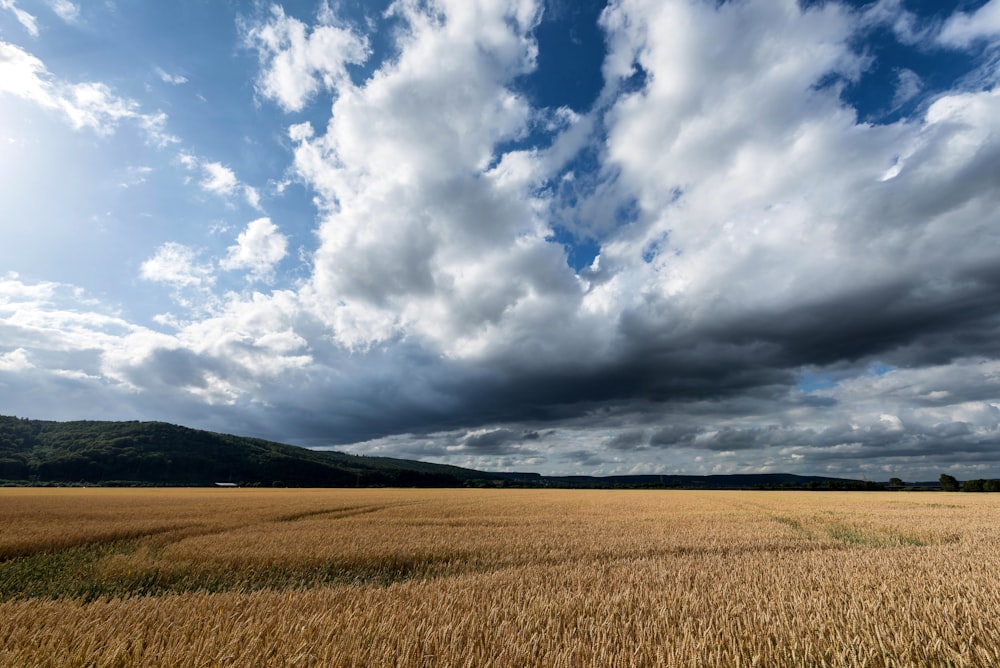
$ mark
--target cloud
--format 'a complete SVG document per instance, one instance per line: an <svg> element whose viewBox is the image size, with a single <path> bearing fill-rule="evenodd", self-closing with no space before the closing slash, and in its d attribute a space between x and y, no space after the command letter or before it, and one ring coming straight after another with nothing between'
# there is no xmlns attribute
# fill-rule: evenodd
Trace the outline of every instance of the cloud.
<svg viewBox="0 0 1000 668"><path fill-rule="evenodd" d="M287 255L287 238L278 231L278 227L265 217L250 222L244 231L239 234L236 245L229 247L227 255L219 264L222 268L229 271L244 269L248 271L248 280L267 282L273 280L275 265Z"/></svg>
<svg viewBox="0 0 1000 668"><path fill-rule="evenodd" d="M641 430L626 430L615 435L604 442L605 447L612 450L621 450L628 451L646 449L648 446L645 432Z"/></svg>
<svg viewBox="0 0 1000 668"><path fill-rule="evenodd" d="M297 310L295 298L289 293L279 292L269 296L254 292L247 300L232 294L207 317L184 325L173 335L141 331L119 341L104 354L105 373L132 388L153 394L159 393L188 395L213 405L247 407L249 393L261 390L276 397L288 392L289 385L303 380L299 372L313 361L306 341L295 332Z"/></svg>
<svg viewBox="0 0 1000 668"><path fill-rule="evenodd" d="M532 117L529 103L511 88L512 81L533 68L536 46L530 35L538 13L500 3L483 7L447 6L448 22L437 21L434 8L405 4L396 5L402 54L361 87L341 88L326 135L316 137L311 127L296 124L290 132L297 139L296 168L300 177L319 192L328 214L320 228L312 287L319 311L345 345L362 348L407 331L444 347L448 355L476 354L507 335L500 316L506 311L539 318L548 306L572 305L580 290L559 249L544 241L549 231L539 217L545 201L532 193L538 180L512 178L511 157L493 153L496 145L525 135Z"/></svg>
<svg viewBox="0 0 1000 668"><path fill-rule="evenodd" d="M66 83L52 76L40 59L17 46L0 41L0 94L7 93L61 114L75 130L88 128L100 135L112 135L122 120L132 120L145 132L149 142L160 146L177 142L176 138L165 132L166 115L160 112L150 114L142 112L140 106L136 101L115 95L109 86L101 82Z"/></svg>
<svg viewBox="0 0 1000 668"><path fill-rule="evenodd" d="M165 284L171 289L171 297L179 306L190 312L191 317L202 317L213 312L217 306L219 298L213 291L216 281L215 267L211 261L201 261L200 252L188 246L175 242L167 242L159 247L153 255L140 265L140 278L147 281ZM173 315L165 314L159 319L166 324L176 321Z"/></svg>
<svg viewBox="0 0 1000 668"><path fill-rule="evenodd" d="M244 185L243 188L243 194L248 205L255 209L260 209L260 195L257 189L250 186Z"/></svg>
<svg viewBox="0 0 1000 668"><path fill-rule="evenodd" d="M239 182L234 172L229 168L217 162L204 162L201 164L204 174L204 178L200 184L203 189L207 191L223 197L226 197L234 193Z"/></svg>
<svg viewBox="0 0 1000 668"><path fill-rule="evenodd" d="M260 93L267 98L277 101L286 111L300 111L319 89L334 91L349 80L346 65L364 63L370 52L367 39L357 34L348 27L335 25L331 11L320 12L322 23L309 30L303 22L286 15L280 6L272 4L270 21L245 27L245 43L258 51L262 67L257 86Z"/></svg>
<svg viewBox="0 0 1000 668"><path fill-rule="evenodd" d="M198 263L195 251L188 247L175 242L168 242L160 247L153 256L141 265L140 275L145 280L167 283L179 287L198 287L215 282L210 266Z"/></svg>
<svg viewBox="0 0 1000 668"><path fill-rule="evenodd" d="M460 449L464 451L469 451L478 456L489 455L528 454L534 452L529 448L524 447L525 443L538 440L540 436L537 431L526 431L518 432L503 428L472 431L462 441Z"/></svg>
<svg viewBox="0 0 1000 668"><path fill-rule="evenodd" d="M967 48L975 42L987 40L1000 35L1000 0L991 0L972 12L962 12L952 15L945 23L938 36L938 41L944 45L960 48Z"/></svg>
<svg viewBox="0 0 1000 668"><path fill-rule="evenodd" d="M163 82L174 85L179 85L187 83L188 79L184 76L179 74L171 74L159 67L155 67L155 71L157 75Z"/></svg>
<svg viewBox="0 0 1000 668"><path fill-rule="evenodd" d="M202 178L198 185L205 191L225 199L230 199L238 194L242 196L245 202L254 209L260 210L260 195L257 189L241 182L234 171L221 163L202 159L186 151L181 151L177 157L178 162L189 171L201 170Z"/></svg>
<svg viewBox="0 0 1000 668"><path fill-rule="evenodd" d="M0 354L0 372L21 372L32 368L32 364L25 348L18 348L5 353Z"/></svg>
<svg viewBox="0 0 1000 668"><path fill-rule="evenodd" d="M39 33L35 16L17 7L14 0L0 0L0 9L5 9L11 12L24 29L32 36L37 37Z"/></svg>
<svg viewBox="0 0 1000 668"><path fill-rule="evenodd" d="M78 20L80 11L79 6L69 0L47 0L47 3L53 12L63 20L68 23L73 23Z"/></svg>

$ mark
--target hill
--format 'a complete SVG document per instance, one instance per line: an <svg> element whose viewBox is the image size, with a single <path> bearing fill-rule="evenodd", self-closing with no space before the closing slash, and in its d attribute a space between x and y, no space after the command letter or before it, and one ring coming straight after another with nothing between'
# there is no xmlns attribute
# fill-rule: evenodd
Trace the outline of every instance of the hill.
<svg viewBox="0 0 1000 668"><path fill-rule="evenodd" d="M0 480L39 483L138 484L187 486L229 482L243 484L324 487L361 486L458 486L474 479L498 479L487 474L457 467L378 457L360 457L334 452L321 452L264 440L198 430L160 422L114 422L92 421L54 422L0 416Z"/></svg>
<svg viewBox="0 0 1000 668"><path fill-rule="evenodd" d="M714 476L652 475L598 477L590 476L543 476L536 473L487 472L446 465L391 458L349 455L337 452L319 451L253 438L198 430L161 422L46 421L0 416L0 484L67 484L201 486L222 482L244 485L319 487L390 486L413 487L502 486L541 487L658 487L716 489L785 488L853 489L882 487L876 484L844 479L776 474Z"/></svg>

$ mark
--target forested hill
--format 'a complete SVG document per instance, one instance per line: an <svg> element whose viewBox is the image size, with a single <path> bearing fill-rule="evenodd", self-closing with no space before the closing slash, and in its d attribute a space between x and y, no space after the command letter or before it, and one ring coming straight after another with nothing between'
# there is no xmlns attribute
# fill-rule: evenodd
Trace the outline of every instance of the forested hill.
<svg viewBox="0 0 1000 668"><path fill-rule="evenodd" d="M200 486L222 482L246 485L316 487L393 486L416 487L446 487L492 485L527 487L656 487L712 489L785 488L842 489L881 488L874 483L841 479L781 474L734 475L728 476L646 475L601 477L583 476L558 477L527 473L487 472L417 461L319 451L257 439L192 429L162 422L46 421L0 416L0 484L70 484Z"/></svg>
<svg viewBox="0 0 1000 668"><path fill-rule="evenodd" d="M220 481L244 484L335 487L339 486L458 486L475 479L498 480L503 477L451 466L388 458L355 456L332 452L322 452L263 440L198 430L161 422L45 421L0 416L0 482L180 485L209 485Z"/></svg>

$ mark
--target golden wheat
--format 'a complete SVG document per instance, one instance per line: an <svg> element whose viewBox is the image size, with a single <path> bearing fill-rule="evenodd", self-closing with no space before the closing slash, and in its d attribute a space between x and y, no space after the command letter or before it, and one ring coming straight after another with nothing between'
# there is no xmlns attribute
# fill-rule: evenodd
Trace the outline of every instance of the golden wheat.
<svg viewBox="0 0 1000 668"><path fill-rule="evenodd" d="M0 556L0 665L9 666L823 666L1000 666L1000 540L995 529L1000 496L971 494L512 490L0 490Z"/></svg>

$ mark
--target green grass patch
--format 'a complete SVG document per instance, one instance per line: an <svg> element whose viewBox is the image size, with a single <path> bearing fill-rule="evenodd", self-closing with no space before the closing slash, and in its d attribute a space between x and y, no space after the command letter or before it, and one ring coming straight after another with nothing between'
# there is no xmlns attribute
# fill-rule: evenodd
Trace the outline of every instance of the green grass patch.
<svg viewBox="0 0 1000 668"><path fill-rule="evenodd" d="M927 541L910 535L893 532L880 532L862 531L854 527L843 525L831 525L826 529L832 538L848 545L867 547L905 547L924 546L928 545Z"/></svg>
<svg viewBox="0 0 1000 668"><path fill-rule="evenodd" d="M800 521L792 518L781 516L772 516L772 519L777 522L783 524L792 528L800 532L804 532L805 530Z"/></svg>
<svg viewBox="0 0 1000 668"><path fill-rule="evenodd" d="M37 553L0 562L0 600L35 598L57 599L70 598L89 601L104 597L119 598L189 592L218 592L303 589L340 584L378 584L384 586L414 578L440 577L456 571L456 563L431 557L391 558L371 563L292 563L285 565L250 565L234 568L223 564L201 563L168 563L154 557L157 551L135 541L120 541Z"/></svg>

